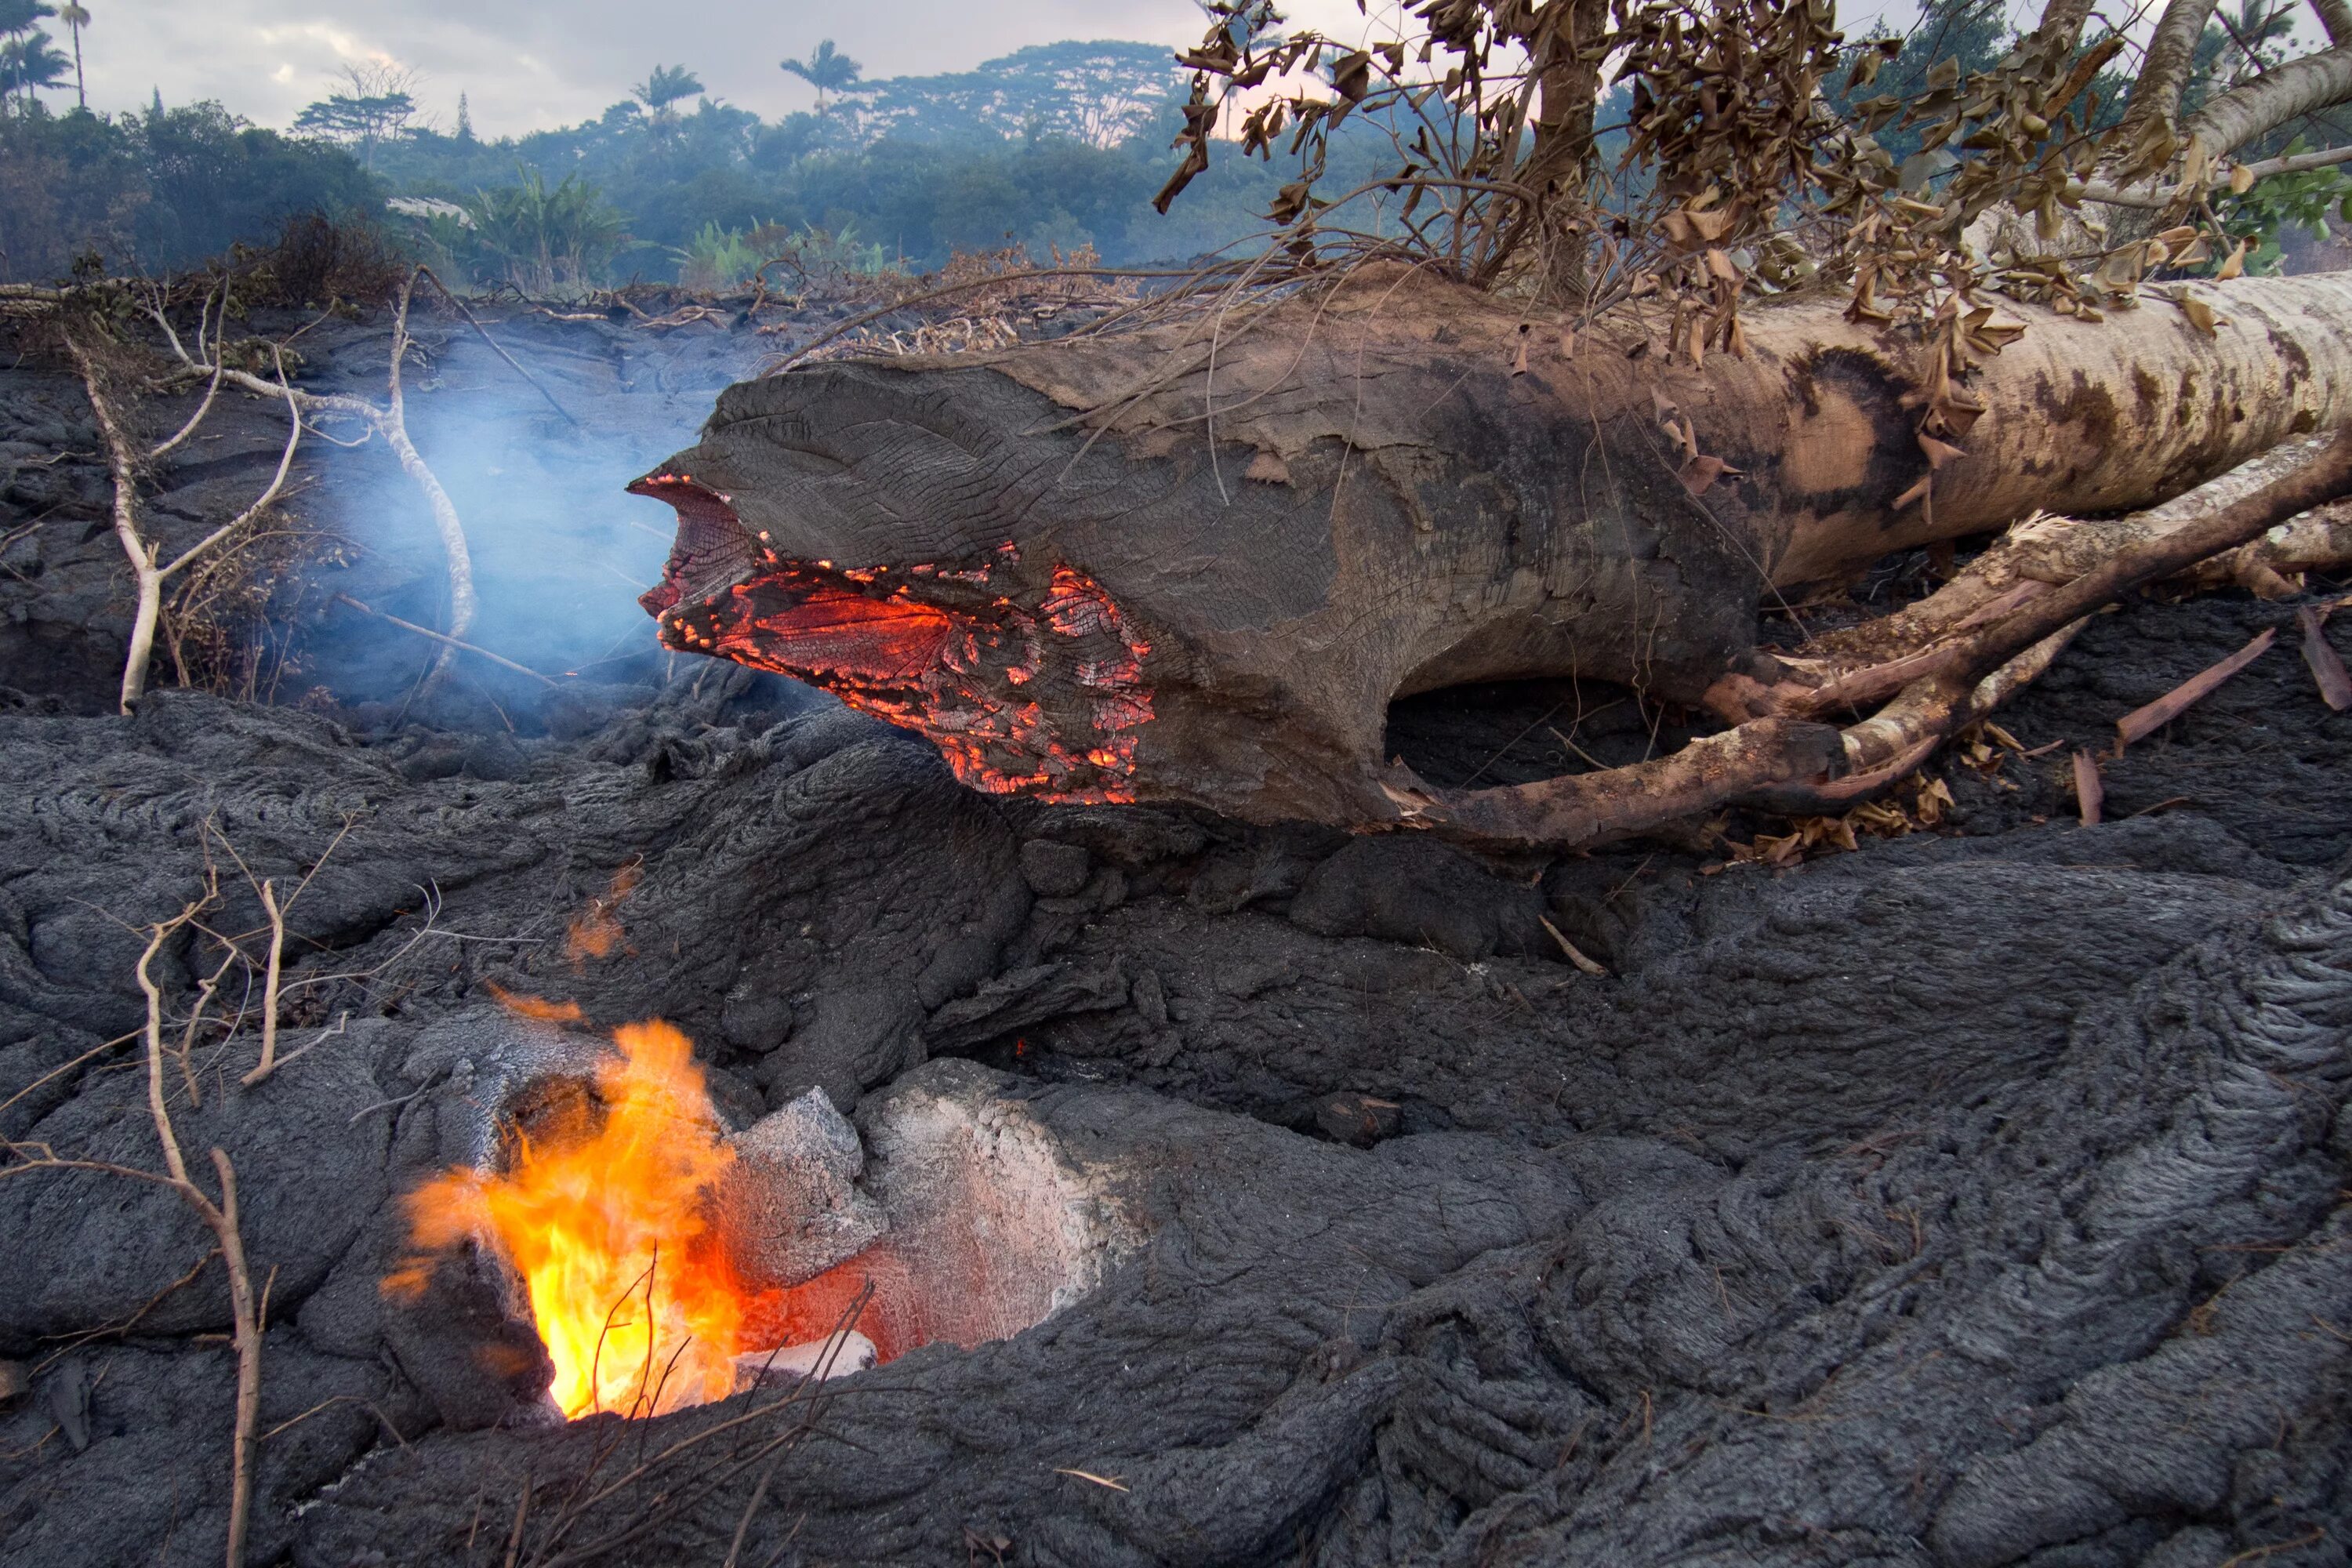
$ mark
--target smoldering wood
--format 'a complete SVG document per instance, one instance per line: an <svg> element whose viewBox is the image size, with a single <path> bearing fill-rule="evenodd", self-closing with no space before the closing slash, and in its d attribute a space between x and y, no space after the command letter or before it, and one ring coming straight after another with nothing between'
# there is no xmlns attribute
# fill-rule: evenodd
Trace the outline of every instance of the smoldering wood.
<svg viewBox="0 0 2352 1568"><path fill-rule="evenodd" d="M1580 331L1396 267L1372 266L1266 309L955 359L851 360L801 366L727 391L701 440L632 487L677 507L681 531L663 584L645 599L668 645L796 675L934 740L970 784L1055 800L1188 802L1257 821L1425 826L1478 840L1570 844L1640 830L1694 810L1874 767L1819 725L1717 736L1633 772L1505 793L1436 790L1381 751L1391 700L1468 682L1551 677L1621 684L1656 702L1694 706L1753 661L1760 608L1897 550L2002 528L2035 513L2125 512L2168 500L2277 446L2352 417L2352 280L2341 275L2185 287L2210 304L2211 331L2167 301L2103 324L2020 309L2023 335L1983 358L1964 395L1984 409L1964 438L1934 446L1918 437L1924 359L1916 339L1853 323L1831 302L1773 305L1747 314L1745 355L1672 353L1664 323L1615 317Z"/></svg>

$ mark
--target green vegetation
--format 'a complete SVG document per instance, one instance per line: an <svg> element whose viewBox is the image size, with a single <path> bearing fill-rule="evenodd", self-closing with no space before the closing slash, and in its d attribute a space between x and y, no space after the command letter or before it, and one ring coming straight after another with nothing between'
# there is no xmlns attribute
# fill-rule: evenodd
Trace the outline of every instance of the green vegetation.
<svg viewBox="0 0 2352 1568"><path fill-rule="evenodd" d="M451 131L436 126L416 82L397 66L362 67L302 111L290 136L252 127L215 104L118 115L54 114L33 94L72 82L73 62L56 55L39 24L55 16L79 35L89 16L79 5L0 0L0 277L56 277L93 248L117 266L159 270L190 265L236 241L271 238L290 214L378 215L391 237L472 285L563 295L637 279L718 290L743 286L766 261L776 287L796 274L938 267L957 250L1092 248L1114 266L1177 261L1250 239L1300 170L1286 145L1267 159L1220 157L1163 218L1150 205L1171 171L1183 78L1164 48L1137 43L1073 42L1024 48L964 73L870 79L827 39L782 68L817 88L822 109L770 121L712 97L688 66L659 63L600 117L562 129L485 142L461 99ZM1871 78L1840 85L1844 95L1916 96L1948 73L1985 69L2012 37L2000 0L1928 0L1918 24ZM2231 202L2233 217L2265 232L2255 267L2276 260L2279 236L2297 227L2325 234L2352 184L2332 170L2269 179ZM2193 96L2275 64L2286 0L2236 0L2207 40ZM1318 191L1354 189L1395 170L1398 153L1382 114L1366 110L1332 132ZM1605 165L1622 144L1627 97L1622 87L1605 96L1598 115ZM1941 153L1919 149L1917 130L1890 129L1884 140L1929 181ZM2095 83L2104 120L2122 95L2119 79Z"/></svg>
<svg viewBox="0 0 2352 1568"><path fill-rule="evenodd" d="M450 132L435 127L413 79L396 67L358 68L300 114L293 136L251 127L217 105L108 116L26 105L0 126L0 275L17 279L58 276L89 248L117 266L158 270L192 265L238 239L269 239L291 213L378 214L393 238L473 285L562 295L637 279L708 288L739 287L769 259L791 260L770 278L939 266L954 251L1091 247L1113 265L1176 260L1245 240L1286 178L1284 166L1234 159L1202 182L1169 218L1150 205L1168 174L1181 79L1166 49L1148 45L1070 43L1026 48L966 73L863 81L856 62L823 45L789 67L824 94L825 110L769 121L711 97L687 66L660 64L598 118L560 130L486 142L462 107ZM1386 133L1367 123L1338 153L1351 176L1373 177L1391 154ZM31 0L0 0L4 24Z"/></svg>
<svg viewBox="0 0 2352 1568"><path fill-rule="evenodd" d="M0 117L0 275L16 281L62 278L82 256L96 253L109 268L161 273L225 251L236 242L273 239L290 216L312 212L342 218L379 211L383 189L346 151L251 127L214 104L104 117L79 110L57 118L37 102Z"/></svg>
<svg viewBox="0 0 2352 1568"><path fill-rule="evenodd" d="M537 174L549 183L576 178L625 216L626 238L614 246L604 276L583 270L583 282L679 281L697 288L733 286L781 253L782 237L854 234L868 258L929 268L956 252L1024 244L1036 255L1089 245L1114 265L1180 259L1253 234L1282 176L1276 169L1236 163L1210 179L1170 218L1152 213L1150 201L1167 176L1181 78L1165 49L1148 45L1071 43L1027 48L964 74L861 81L856 62L823 45L784 68L821 89L826 109L769 121L709 96L686 68L662 65L599 118L560 130L495 141L413 127L376 150L373 166L395 194L476 209L485 198ZM484 285L509 280L503 265L473 254L436 219L433 236L458 268ZM1360 151L1370 172L1384 136L1368 135Z"/></svg>
<svg viewBox="0 0 2352 1568"><path fill-rule="evenodd" d="M0 0L0 108L13 100L19 111L30 109L36 91L57 85L77 68L57 50L38 23L59 15L55 8L37 0Z"/></svg>

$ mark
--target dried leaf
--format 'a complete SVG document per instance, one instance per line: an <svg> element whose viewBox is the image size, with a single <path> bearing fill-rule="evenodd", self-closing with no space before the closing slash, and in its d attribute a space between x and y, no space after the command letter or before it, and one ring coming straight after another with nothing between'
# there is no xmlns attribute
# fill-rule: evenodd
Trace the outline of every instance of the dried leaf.
<svg viewBox="0 0 2352 1568"><path fill-rule="evenodd" d="M2242 275L2248 249L2247 243L2242 237L2233 248L2229 257L2225 258L2214 275L2217 280L2228 280L2236 279Z"/></svg>
<svg viewBox="0 0 2352 1568"><path fill-rule="evenodd" d="M2242 162L2231 169L2229 184L2232 195L2242 195L2251 189L2256 181L2252 169Z"/></svg>
<svg viewBox="0 0 2352 1568"><path fill-rule="evenodd" d="M1678 475L1689 493L1695 497L1704 494L1719 478L1727 475L1738 477L1742 472L1719 458L1709 455L1693 456L1683 467Z"/></svg>
<svg viewBox="0 0 2352 1568"><path fill-rule="evenodd" d="M1932 492L1932 468L1930 473L1922 477L1893 501L1893 509L1899 511L1916 501L1925 502Z"/></svg>
<svg viewBox="0 0 2352 1568"><path fill-rule="evenodd" d="M2209 338L2215 337L2217 318L2210 307L2193 296L2185 293L2179 297L2177 302L2194 328Z"/></svg>

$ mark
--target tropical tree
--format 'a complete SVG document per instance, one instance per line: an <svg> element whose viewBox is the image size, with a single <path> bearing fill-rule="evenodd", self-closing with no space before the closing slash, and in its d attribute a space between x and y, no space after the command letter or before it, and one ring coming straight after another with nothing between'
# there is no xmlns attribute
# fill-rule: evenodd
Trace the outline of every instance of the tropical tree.
<svg viewBox="0 0 2352 1568"><path fill-rule="evenodd" d="M16 94L21 105L29 105L31 92L62 82L69 68L69 62L53 47L47 34L37 31L0 41L0 97Z"/></svg>
<svg viewBox="0 0 2352 1568"><path fill-rule="evenodd" d="M631 88L631 95L644 104L655 132L666 133L675 126L679 116L672 105L684 99L702 94L706 89L696 75L685 68L655 65L646 80Z"/></svg>
<svg viewBox="0 0 2352 1568"><path fill-rule="evenodd" d="M544 297L593 283L627 237L625 217L575 172L551 189L539 170L519 170L520 184L504 189L479 192L467 206L476 241L500 266L504 280L528 294Z"/></svg>
<svg viewBox="0 0 2352 1568"><path fill-rule="evenodd" d="M62 72L62 60L48 48L47 36L37 28L40 22L56 15L54 8L39 0L0 0L0 102L13 94L21 97L38 88L51 85ZM57 62L53 72L50 60Z"/></svg>
<svg viewBox="0 0 2352 1568"><path fill-rule="evenodd" d="M364 164L373 169L376 147L383 142L403 135L416 109L410 89L415 84L415 73L393 62L345 68L343 74L346 89L308 105L295 119L293 129L298 132L359 147Z"/></svg>
<svg viewBox="0 0 2352 1568"><path fill-rule="evenodd" d="M827 38L820 42L806 61L788 58L780 62L781 69L807 82L817 89L819 111L825 110L827 92L838 92L855 84L862 74L861 64L838 50L834 40Z"/></svg>
<svg viewBox="0 0 2352 1568"><path fill-rule="evenodd" d="M77 0L67 0L56 14L68 27L72 38L75 79L79 108L87 109L86 85L84 80L80 36L81 31L91 21L90 13Z"/></svg>

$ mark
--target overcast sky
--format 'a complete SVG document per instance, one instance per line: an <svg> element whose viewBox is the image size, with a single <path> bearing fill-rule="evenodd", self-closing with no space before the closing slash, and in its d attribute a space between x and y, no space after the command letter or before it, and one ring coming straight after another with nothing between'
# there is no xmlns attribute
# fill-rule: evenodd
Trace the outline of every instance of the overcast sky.
<svg viewBox="0 0 2352 1568"><path fill-rule="evenodd" d="M83 41L91 107L106 110L144 106L157 88L171 106L213 98L257 122L284 128L304 104L324 96L343 65L389 57L418 70L420 106L446 130L453 126L459 93L467 94L476 130L488 136L550 128L597 115L657 63L686 65L718 96L768 118L814 106L814 91L777 68L784 55L803 56L828 36L876 77L962 70L1025 45L1066 39L1122 38L1176 44L1200 37L1199 13L1189 0L865 0L864 4L793 0L651 6L631 0L84 0L93 17ZM1298 0L1285 8L1295 23L1361 32L1353 0Z"/></svg>

